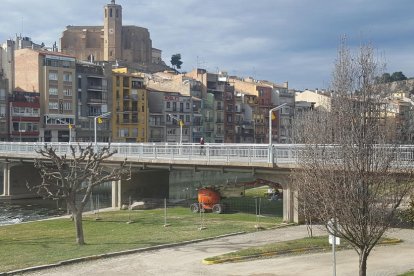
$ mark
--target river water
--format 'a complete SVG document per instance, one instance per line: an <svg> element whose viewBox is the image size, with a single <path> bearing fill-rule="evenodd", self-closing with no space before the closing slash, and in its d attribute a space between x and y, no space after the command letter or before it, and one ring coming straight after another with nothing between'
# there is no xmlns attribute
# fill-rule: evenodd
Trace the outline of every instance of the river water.
<svg viewBox="0 0 414 276"><path fill-rule="evenodd" d="M50 200L36 199L26 199L24 200L14 200L0 201L0 225L14 224L29 221L44 219L49 217L58 216L66 214L66 208L62 210L61 206L58 206L58 202Z"/></svg>
<svg viewBox="0 0 414 276"><path fill-rule="evenodd" d="M37 199L11 200L6 200L0 201L0 226L21 223L23 222L39 220L68 214L65 201L56 201L48 199L43 199L39 198ZM102 194L93 194L92 199L85 208L85 211L89 211L112 206L111 205L111 197L106 193Z"/></svg>

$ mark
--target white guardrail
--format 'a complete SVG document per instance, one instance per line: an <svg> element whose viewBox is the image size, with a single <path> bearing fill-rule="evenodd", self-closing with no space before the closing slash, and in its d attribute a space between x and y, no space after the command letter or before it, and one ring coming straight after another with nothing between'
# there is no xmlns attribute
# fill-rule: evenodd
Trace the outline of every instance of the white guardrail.
<svg viewBox="0 0 414 276"><path fill-rule="evenodd" d="M270 163L272 159L274 163L279 163L292 164L296 163L295 152L295 145L283 144L272 145L273 151L273 159L269 156L269 145L265 144L206 144L202 146L198 144L157 143L156 143L111 143L111 150L117 150L117 156L125 157L130 161L141 161L150 160L171 161L178 160L183 161L187 160L198 161L206 161L208 163L218 162L223 163L228 163L232 162L247 165L252 165L260 163ZM0 142L0 157L15 157L35 158L40 156L35 152L44 146L44 143L28 142ZM69 154L69 143L47 143L55 148L58 154ZM91 143L71 143L71 145L77 147L77 145L85 147ZM106 143L97 143L98 148L109 145Z"/></svg>
<svg viewBox="0 0 414 276"><path fill-rule="evenodd" d="M184 161L205 162L206 164L217 163L235 163L247 166L261 164L277 164L292 165L297 164L297 152L305 147L298 144L275 144L271 145L272 151L269 151L270 146L266 144L206 144L202 146L198 144L156 143L111 143L111 150L117 150L116 156L126 157L131 162L144 162L147 160L153 162L159 161L164 162ZM40 157L35 151L44 146L44 143L18 142L0 142L0 157L33 158ZM404 146L392 149L395 155L394 160L402 161L410 166L414 166L414 146ZM69 143L47 143L55 148L58 154L69 154ZM91 143L71 143L75 148L79 145L85 147ZM335 146L328 146L330 154L335 155ZM106 143L97 143L98 148L109 145Z"/></svg>

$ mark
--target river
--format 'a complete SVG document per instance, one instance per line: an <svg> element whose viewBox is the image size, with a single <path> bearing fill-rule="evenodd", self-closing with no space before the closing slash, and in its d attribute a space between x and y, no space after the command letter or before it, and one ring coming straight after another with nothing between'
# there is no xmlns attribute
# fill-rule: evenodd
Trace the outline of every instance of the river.
<svg viewBox="0 0 414 276"><path fill-rule="evenodd" d="M6 200L0 201L0 226L44 219L52 217L61 216L67 214L66 203L63 201L56 201L48 199L43 199L40 198L36 199L12 200ZM107 193L101 194L94 193L93 196L93 203L91 200L85 208L85 211L95 210L99 208L111 207L111 198Z"/></svg>

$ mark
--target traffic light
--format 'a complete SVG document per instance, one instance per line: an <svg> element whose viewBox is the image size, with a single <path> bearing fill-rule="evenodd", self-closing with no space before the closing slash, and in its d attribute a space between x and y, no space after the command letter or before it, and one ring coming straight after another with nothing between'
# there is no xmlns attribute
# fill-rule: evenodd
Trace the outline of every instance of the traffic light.
<svg viewBox="0 0 414 276"><path fill-rule="evenodd" d="M276 116L272 110L271 115L271 119L272 121L276 119Z"/></svg>

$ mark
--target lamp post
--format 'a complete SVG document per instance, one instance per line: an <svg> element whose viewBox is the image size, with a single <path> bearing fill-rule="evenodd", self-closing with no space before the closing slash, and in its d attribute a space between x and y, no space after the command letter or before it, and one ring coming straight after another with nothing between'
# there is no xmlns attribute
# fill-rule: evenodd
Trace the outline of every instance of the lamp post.
<svg viewBox="0 0 414 276"><path fill-rule="evenodd" d="M97 120L100 119L109 117L111 114L111 112L106 112L108 113L104 113L98 116L95 116L94 119L94 140L95 150L97 150Z"/></svg>
<svg viewBox="0 0 414 276"><path fill-rule="evenodd" d="M22 132L25 133L25 130L23 129L19 129L20 141L21 143L22 141Z"/></svg>
<svg viewBox="0 0 414 276"><path fill-rule="evenodd" d="M180 136L179 143L181 146L182 142L182 132L183 128L182 130L183 124L184 124L182 120L177 117L172 115L173 114L168 114L168 116L178 122L180 126Z"/></svg>
<svg viewBox="0 0 414 276"><path fill-rule="evenodd" d="M256 128L255 119L251 120L251 121L253 124L253 142L256 143Z"/></svg>
<svg viewBox="0 0 414 276"><path fill-rule="evenodd" d="M272 140L272 115L273 111L276 111L280 109L284 106L288 104L286 103L284 103L269 110L269 156L268 154L269 159L269 163L272 163L273 161Z"/></svg>

